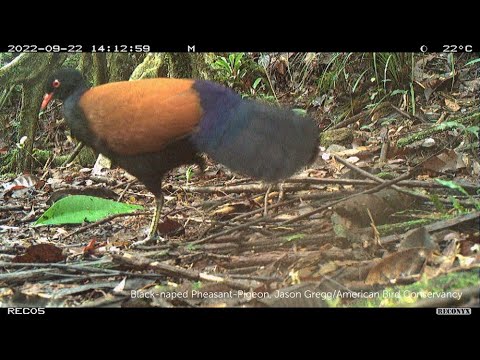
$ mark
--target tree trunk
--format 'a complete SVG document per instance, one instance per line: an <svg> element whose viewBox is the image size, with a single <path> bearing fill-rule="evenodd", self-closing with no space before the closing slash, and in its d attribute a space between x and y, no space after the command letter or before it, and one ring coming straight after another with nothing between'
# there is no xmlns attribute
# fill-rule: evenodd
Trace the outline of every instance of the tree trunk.
<svg viewBox="0 0 480 360"><path fill-rule="evenodd" d="M129 79L131 75L137 66L142 62L146 55L145 54L125 53L114 53L107 56L109 68L109 82L125 81Z"/></svg>
<svg viewBox="0 0 480 360"><path fill-rule="evenodd" d="M82 53L78 69L87 79L90 79L92 75L91 71L93 66L92 53Z"/></svg>
<svg viewBox="0 0 480 360"><path fill-rule="evenodd" d="M209 53L149 53L142 63L135 69L130 79L132 80L146 78L164 77L181 78L212 79L211 66L214 57Z"/></svg>
<svg viewBox="0 0 480 360"><path fill-rule="evenodd" d="M107 63L106 54L104 53L94 53L93 56L94 78L94 86L96 86L107 83L108 81L108 76Z"/></svg>
<svg viewBox="0 0 480 360"><path fill-rule="evenodd" d="M28 59L32 61L28 66L24 64L21 69L15 70L17 75L23 71L26 66L29 73L27 77L19 80L22 85L22 105L20 113L20 122L18 130L18 140L25 136L27 138L19 152L16 164L16 168L18 172L31 171L32 165L32 155L35 136L38 125L38 116L44 92L45 83L48 77L53 70L63 63L66 58L66 54L31 54L36 56Z"/></svg>

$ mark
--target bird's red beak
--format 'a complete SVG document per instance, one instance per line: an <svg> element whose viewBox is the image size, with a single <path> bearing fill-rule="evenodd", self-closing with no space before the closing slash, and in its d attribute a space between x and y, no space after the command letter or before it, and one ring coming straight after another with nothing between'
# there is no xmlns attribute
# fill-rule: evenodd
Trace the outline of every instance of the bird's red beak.
<svg viewBox="0 0 480 360"><path fill-rule="evenodd" d="M53 96L53 92L51 93L49 93L45 94L41 105L41 111L42 111L47 107L48 103L52 100Z"/></svg>

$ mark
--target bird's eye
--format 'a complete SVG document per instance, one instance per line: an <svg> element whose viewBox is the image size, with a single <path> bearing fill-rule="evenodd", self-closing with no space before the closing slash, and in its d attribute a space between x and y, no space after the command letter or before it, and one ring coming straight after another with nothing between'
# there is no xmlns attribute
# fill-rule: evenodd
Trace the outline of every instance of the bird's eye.
<svg viewBox="0 0 480 360"><path fill-rule="evenodd" d="M61 84L59 80L54 80L52 84L53 88L57 88L60 87Z"/></svg>

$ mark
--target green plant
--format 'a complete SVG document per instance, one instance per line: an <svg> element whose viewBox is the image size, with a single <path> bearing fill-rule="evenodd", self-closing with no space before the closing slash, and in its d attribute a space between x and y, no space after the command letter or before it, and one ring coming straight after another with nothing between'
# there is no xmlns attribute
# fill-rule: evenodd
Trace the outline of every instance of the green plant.
<svg viewBox="0 0 480 360"><path fill-rule="evenodd" d="M350 58L355 54L353 53L344 54L342 53L335 53L330 60L325 68L321 77L318 84L318 88L320 92L326 92L332 88L336 87L337 83L343 75L343 78L347 83L350 76L346 68L349 63Z"/></svg>
<svg viewBox="0 0 480 360"><path fill-rule="evenodd" d="M470 200L477 210L480 210L480 201L475 200L462 186L454 182L449 180L435 179L435 181L443 186L444 186L457 191L464 195ZM458 199L451 197L450 196L450 200L451 200L454 207L456 209L461 212L466 212L466 209L459 203Z"/></svg>
<svg viewBox="0 0 480 360"><path fill-rule="evenodd" d="M187 185L188 185L190 181L193 176L194 171L193 170L193 166L189 166L186 171L185 178L186 176L186 181Z"/></svg>
<svg viewBox="0 0 480 360"><path fill-rule="evenodd" d="M244 65L245 61L245 53L232 53L225 57L220 55L213 64L213 68L218 71L218 76L219 80L225 82L228 86L233 87L239 83L243 79L246 74L247 70Z"/></svg>
<svg viewBox="0 0 480 360"><path fill-rule="evenodd" d="M470 66L476 63L480 62L480 58L475 58L477 59L474 59L466 63L465 66Z"/></svg>
<svg viewBox="0 0 480 360"><path fill-rule="evenodd" d="M213 69L217 71L215 79L231 87L241 91L243 97L254 97L261 96L267 99L268 88L262 75L266 73L263 68L248 55L244 53L232 53L226 56L218 56L212 65Z"/></svg>
<svg viewBox="0 0 480 360"><path fill-rule="evenodd" d="M445 130L456 129L463 133L465 136L469 136L469 135L473 136L477 139L479 139L479 137L480 127L476 125L468 126L468 127L456 121L447 121L435 126L435 130Z"/></svg>
<svg viewBox="0 0 480 360"><path fill-rule="evenodd" d="M383 78L381 81L384 89L387 89L387 84L391 83L395 88L406 88L408 83L413 81L413 75L412 70L414 65L413 58L413 54L410 55L406 53L373 53L372 60L374 70L376 78L379 79L379 72L381 69ZM412 62L408 61L412 59Z"/></svg>

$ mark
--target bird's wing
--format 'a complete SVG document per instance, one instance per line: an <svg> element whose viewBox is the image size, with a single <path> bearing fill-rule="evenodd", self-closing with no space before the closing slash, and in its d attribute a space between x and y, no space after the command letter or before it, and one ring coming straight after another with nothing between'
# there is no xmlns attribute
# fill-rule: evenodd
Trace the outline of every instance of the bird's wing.
<svg viewBox="0 0 480 360"><path fill-rule="evenodd" d="M160 151L168 144L175 140L186 136L195 130L202 115L202 111L196 91L192 89L193 80L171 79L149 79L145 80L112 83L92 88L83 94L79 101L79 105L93 134L99 138L113 151L118 154L133 155Z"/></svg>

